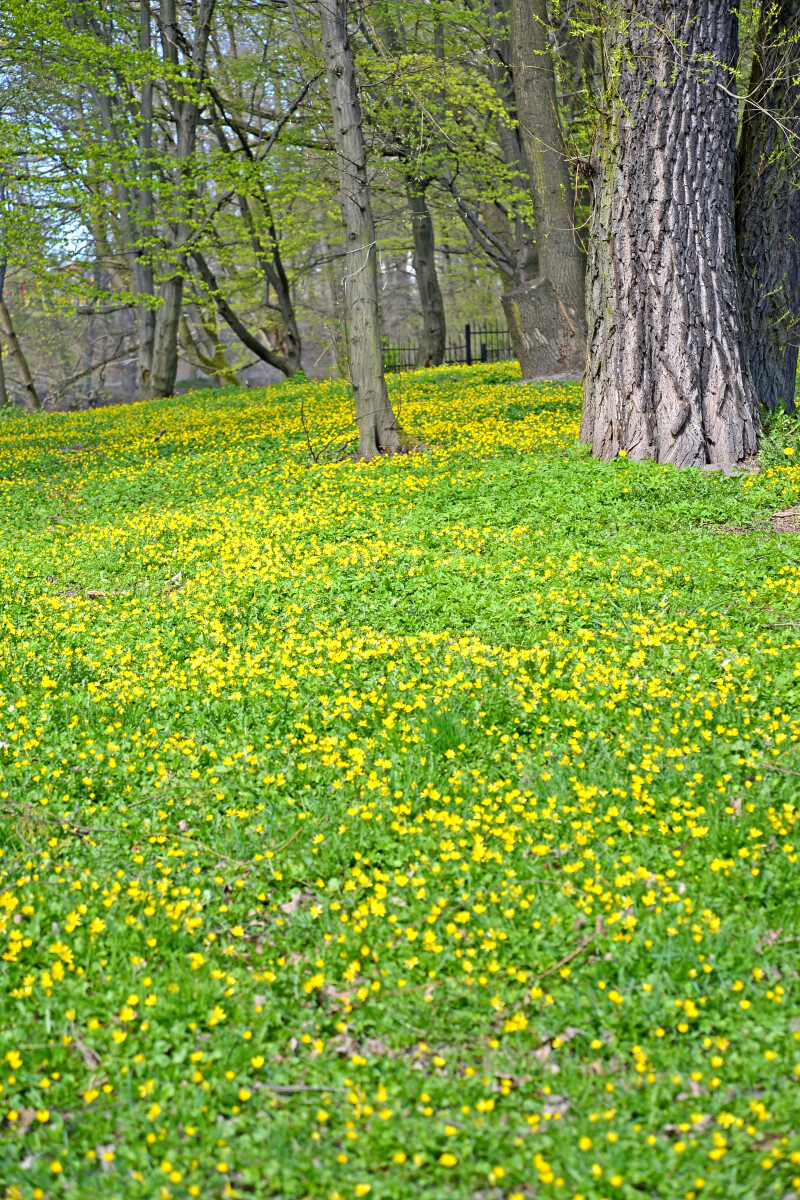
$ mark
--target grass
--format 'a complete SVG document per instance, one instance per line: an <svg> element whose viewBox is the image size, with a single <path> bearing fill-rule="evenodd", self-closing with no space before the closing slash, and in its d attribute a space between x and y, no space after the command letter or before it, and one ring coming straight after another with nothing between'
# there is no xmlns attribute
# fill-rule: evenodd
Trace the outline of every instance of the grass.
<svg viewBox="0 0 800 1200"><path fill-rule="evenodd" d="M288 384L258 392L226 391L79 414L0 419L0 819L2 1185L8 1198L360 1197L634 1199L791 1197L799 1189L798 852L800 576L795 535L769 532L766 517L798 501L800 469L779 453L761 474L736 477L590 458L576 444L580 391L573 385L516 386L510 366L422 372L394 379L394 403L427 452L366 465L334 460L348 435L349 403L339 384Z"/></svg>

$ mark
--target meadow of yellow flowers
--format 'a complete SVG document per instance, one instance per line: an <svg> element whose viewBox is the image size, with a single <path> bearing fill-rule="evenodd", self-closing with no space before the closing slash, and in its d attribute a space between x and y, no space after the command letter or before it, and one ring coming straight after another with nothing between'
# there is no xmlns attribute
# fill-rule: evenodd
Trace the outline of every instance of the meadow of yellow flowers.
<svg viewBox="0 0 800 1200"><path fill-rule="evenodd" d="M392 398L420 452L366 465L349 460L350 404L340 383L290 383L257 392L238 389L84 413L0 418L0 952L0 1183L6 1200L253 1197L323 1200L426 1198L739 1200L800 1194L799 896L800 568L795 534L773 532L769 514L798 502L800 470L789 463L737 478L628 462L596 463L577 446L578 385L518 385L510 365L422 372L394 378Z"/></svg>

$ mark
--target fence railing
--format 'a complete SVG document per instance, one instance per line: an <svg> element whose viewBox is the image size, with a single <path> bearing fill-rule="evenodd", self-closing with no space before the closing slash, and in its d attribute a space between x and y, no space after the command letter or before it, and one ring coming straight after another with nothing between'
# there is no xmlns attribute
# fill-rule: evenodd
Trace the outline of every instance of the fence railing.
<svg viewBox="0 0 800 1200"><path fill-rule="evenodd" d="M445 353L445 363L455 365L471 365L477 362L498 362L513 358L514 353L507 329L503 326L475 326L469 323L463 328L463 340L448 342ZM388 373L414 369L417 365L419 345L401 345L383 341L384 370Z"/></svg>

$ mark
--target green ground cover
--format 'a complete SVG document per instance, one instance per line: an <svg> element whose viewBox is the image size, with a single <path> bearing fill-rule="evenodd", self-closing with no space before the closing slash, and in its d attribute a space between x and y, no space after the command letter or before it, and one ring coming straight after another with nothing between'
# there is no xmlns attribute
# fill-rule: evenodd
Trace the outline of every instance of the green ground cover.
<svg viewBox="0 0 800 1200"><path fill-rule="evenodd" d="M394 400L425 452L368 465L335 460L350 433L348 401L340 384L288 384L258 392L230 390L82 414L0 418L0 940L3 986L0 1016L0 1174L7 1198L98 1197L461 1198L787 1198L800 1189L800 1026L797 1000L800 561L796 533L775 531L770 516L799 502L800 470L776 442L761 473L735 477L590 458L576 444L580 389L573 385L517 386L510 366L419 372L393 380Z"/></svg>

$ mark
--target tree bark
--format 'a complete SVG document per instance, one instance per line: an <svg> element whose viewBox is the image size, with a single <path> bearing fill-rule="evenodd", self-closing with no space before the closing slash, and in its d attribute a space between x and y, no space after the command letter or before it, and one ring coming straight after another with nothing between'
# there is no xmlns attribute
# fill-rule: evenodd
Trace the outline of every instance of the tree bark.
<svg viewBox="0 0 800 1200"><path fill-rule="evenodd" d="M2 346L0 346L0 409L10 406L10 402L7 390L5 376L5 369L3 357Z"/></svg>
<svg viewBox="0 0 800 1200"><path fill-rule="evenodd" d="M593 191L587 288L589 343L580 439L599 457L610 458L624 450L631 458L686 465L740 461L758 451L759 418L752 382L741 352L742 328L733 221L733 169L737 103L731 80L737 52L737 23L729 0L696 0L696 4L670 7L658 0L620 0L603 40L607 79L613 74L592 151Z"/></svg>
<svg viewBox="0 0 800 1200"><path fill-rule="evenodd" d="M318 0L330 105L337 156L340 199L345 237L345 308L349 332L350 368L359 438L359 455L367 461L380 453L399 449L399 425L389 402L383 369L379 330L375 227L371 206L363 136L361 108L357 90L354 59L347 28L346 0Z"/></svg>
<svg viewBox="0 0 800 1200"><path fill-rule="evenodd" d="M10 312L4 298L0 294L0 327L8 343L10 351L16 363L23 386L23 394L26 407L31 411L41 410L41 402L36 389L34 379L27 360L14 328Z"/></svg>
<svg viewBox="0 0 800 1200"><path fill-rule="evenodd" d="M509 0L490 0L489 15L491 34L491 56L489 62L489 74L511 120L498 122L498 137L504 161L516 186L527 195L531 193L531 176L520 124L509 34ZM535 228L513 207L509 219L513 227L513 285L516 289L539 275L539 259Z"/></svg>
<svg viewBox="0 0 800 1200"><path fill-rule="evenodd" d="M141 390L142 398L149 399L167 396L173 394L178 368L178 334L183 298L185 265L179 264L180 271L164 282L160 289L160 305L156 312L150 375L143 383Z"/></svg>
<svg viewBox="0 0 800 1200"><path fill-rule="evenodd" d="M411 217L414 248L413 261L421 305L423 324L416 364L420 367L440 365L444 360L446 345L446 325L444 304L436 268L434 227L427 201L425 186L411 176L407 176L406 193Z"/></svg>
<svg viewBox="0 0 800 1200"><path fill-rule="evenodd" d="M129 285L136 299L138 323L137 375L140 396L147 391L152 363L156 308L152 252L148 244L155 234L152 172L153 82L146 77L141 84L138 113L134 114L138 124L139 176L127 181L123 174L118 174L113 185L119 204L118 214L124 253L130 272ZM132 112L120 114L121 92L113 93L90 83L88 90L105 136L116 158L125 161L126 122ZM77 4L74 10L76 25L85 33L93 33L108 50L111 44L111 27L90 19L88 10ZM151 49L149 5L146 0L139 0L138 48L144 58ZM100 245L101 239L94 228L95 242ZM131 90L130 98L132 111L134 98Z"/></svg>
<svg viewBox="0 0 800 1200"><path fill-rule="evenodd" d="M176 21L176 0L162 0L159 21L164 60L177 72L179 64L179 44L183 50L187 68L179 82L174 76L168 88L176 130L176 165L173 172L173 206L179 214L168 234L171 274L161 285L161 302L156 311L151 373L141 392L146 399L172 395L176 379L178 362L178 337L186 267L186 250L194 229L195 188L192 168L200 110L199 88L205 76L207 47L216 0L199 0L194 36L191 42L180 33Z"/></svg>
<svg viewBox="0 0 800 1200"><path fill-rule="evenodd" d="M585 258L574 228L572 200L573 190L558 113L555 80L548 35L549 29L546 0L510 0L510 39L516 101L530 175L536 220L536 229L540 275L551 282L581 342L586 337L585 291Z"/></svg>
<svg viewBox="0 0 800 1200"><path fill-rule="evenodd" d="M740 260L744 326L744 349L758 400L765 408L793 410L800 334L800 192L796 149L791 145L791 132L800 113L800 48L797 41L800 0L783 0L763 12L745 107L737 157L736 186L736 236Z"/></svg>
<svg viewBox="0 0 800 1200"><path fill-rule="evenodd" d="M414 135L420 112L407 93L398 90L393 99L400 116L395 136L398 146L398 157L405 163L405 187L412 227L413 261L422 318L422 331L416 359L417 367L436 366L443 362L446 348L446 324L444 304L435 259L435 238L434 227L427 201L427 189L432 181L430 177L423 179L413 165L419 149ZM376 29L387 50L397 59L408 52L404 31L388 14L384 13L377 20ZM434 43L437 56L440 52L441 29L437 26L434 30Z"/></svg>
<svg viewBox="0 0 800 1200"><path fill-rule="evenodd" d="M149 245L155 231L154 201L151 183L152 168L153 100L153 79L146 78L142 81L140 99L140 127L138 139L143 181L138 191L138 237L132 277L133 290L137 298L138 332L137 375L140 396L147 390L152 369L155 332L155 287L152 252ZM147 0L140 0L138 47L143 56L149 54L151 49L150 11Z"/></svg>

